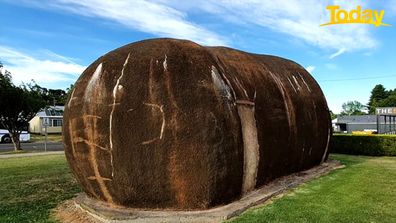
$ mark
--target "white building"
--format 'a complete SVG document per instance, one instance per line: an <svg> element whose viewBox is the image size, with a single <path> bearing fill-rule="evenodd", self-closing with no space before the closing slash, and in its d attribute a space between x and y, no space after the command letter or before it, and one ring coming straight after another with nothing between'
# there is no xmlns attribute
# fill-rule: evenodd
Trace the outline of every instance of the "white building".
<svg viewBox="0 0 396 223"><path fill-rule="evenodd" d="M64 106L52 106L40 110L36 115L34 118L29 121L29 132L32 133L40 134L44 135L45 133L45 128L43 124L43 120L47 117L49 121L49 125L47 128L47 133L51 134L52 133L62 133L63 118Z"/></svg>

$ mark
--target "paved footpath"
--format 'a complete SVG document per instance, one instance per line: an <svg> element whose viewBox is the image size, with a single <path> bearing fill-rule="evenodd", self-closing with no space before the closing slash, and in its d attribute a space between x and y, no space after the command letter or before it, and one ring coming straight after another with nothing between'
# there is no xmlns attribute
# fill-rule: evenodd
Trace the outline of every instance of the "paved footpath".
<svg viewBox="0 0 396 223"><path fill-rule="evenodd" d="M36 156L49 155L59 155L64 154L64 151L51 151L49 152L38 152L30 153L14 154L10 154L0 155L0 159L5 158L9 158L26 157Z"/></svg>
<svg viewBox="0 0 396 223"><path fill-rule="evenodd" d="M21 145L23 150L28 151L44 151L44 142L29 142L27 143L22 143ZM47 151L62 151L64 150L62 142L48 142L47 145ZM14 147L12 143L1 143L0 146L0 152L13 151L14 149Z"/></svg>

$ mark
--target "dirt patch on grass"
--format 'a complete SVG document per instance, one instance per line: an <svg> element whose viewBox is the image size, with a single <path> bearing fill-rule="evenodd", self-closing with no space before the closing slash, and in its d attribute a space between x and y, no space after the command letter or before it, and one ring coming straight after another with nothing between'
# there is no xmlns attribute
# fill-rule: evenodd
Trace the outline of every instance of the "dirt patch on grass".
<svg viewBox="0 0 396 223"><path fill-rule="evenodd" d="M97 223L101 222L99 221L82 210L81 208L77 207L73 200L69 200L60 204L52 211L51 216L56 220L60 222L64 222L83 223Z"/></svg>

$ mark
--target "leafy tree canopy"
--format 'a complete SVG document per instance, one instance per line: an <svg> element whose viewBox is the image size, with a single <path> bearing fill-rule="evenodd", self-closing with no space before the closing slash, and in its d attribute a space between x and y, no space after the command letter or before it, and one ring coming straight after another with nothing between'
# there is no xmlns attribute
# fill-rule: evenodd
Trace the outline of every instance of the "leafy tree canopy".
<svg viewBox="0 0 396 223"><path fill-rule="evenodd" d="M38 93L42 96L43 99L46 103L46 105L58 105L62 106L65 105L67 98L68 95L67 94L65 90L59 89L48 89L40 86L36 83L33 80L31 84L28 84L29 88Z"/></svg>
<svg viewBox="0 0 396 223"><path fill-rule="evenodd" d="M357 101L348 101L342 105L342 108L341 115L349 115L347 116L354 115L361 115L365 114L366 106L365 106L361 103Z"/></svg>
<svg viewBox="0 0 396 223"><path fill-rule="evenodd" d="M41 92L37 91L37 88L31 87L34 85L27 85L15 86L12 82L10 72L3 70L3 66L1 63L0 78L0 123L2 127L6 128L9 132L11 137L16 151L21 149L19 138L20 133L27 128L29 121L33 118L38 111L46 105L46 103L41 94Z"/></svg>
<svg viewBox="0 0 396 223"><path fill-rule="evenodd" d="M334 119L337 118L337 114L333 113L330 109L330 115L332 121Z"/></svg>
<svg viewBox="0 0 396 223"><path fill-rule="evenodd" d="M369 112L370 114L374 114L377 107L395 107L396 105L396 89L392 90L386 90L384 86L380 84L379 84L375 86L371 92L371 94L368 105L369 107Z"/></svg>

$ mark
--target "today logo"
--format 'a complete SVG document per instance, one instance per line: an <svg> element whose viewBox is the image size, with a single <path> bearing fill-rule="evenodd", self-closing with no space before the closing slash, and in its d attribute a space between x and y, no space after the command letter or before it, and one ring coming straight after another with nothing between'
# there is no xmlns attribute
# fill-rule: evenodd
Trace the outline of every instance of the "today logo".
<svg viewBox="0 0 396 223"><path fill-rule="evenodd" d="M378 11L380 10L373 10L367 9L362 11L362 7L357 5L357 8L349 11L341 9L340 10L340 6L332 5L325 8L330 11L330 22L326 23L319 26L324 26L340 24L365 24L374 25L375 27L384 26L391 26L391 25L383 23L382 22L385 12L384 10Z"/></svg>

